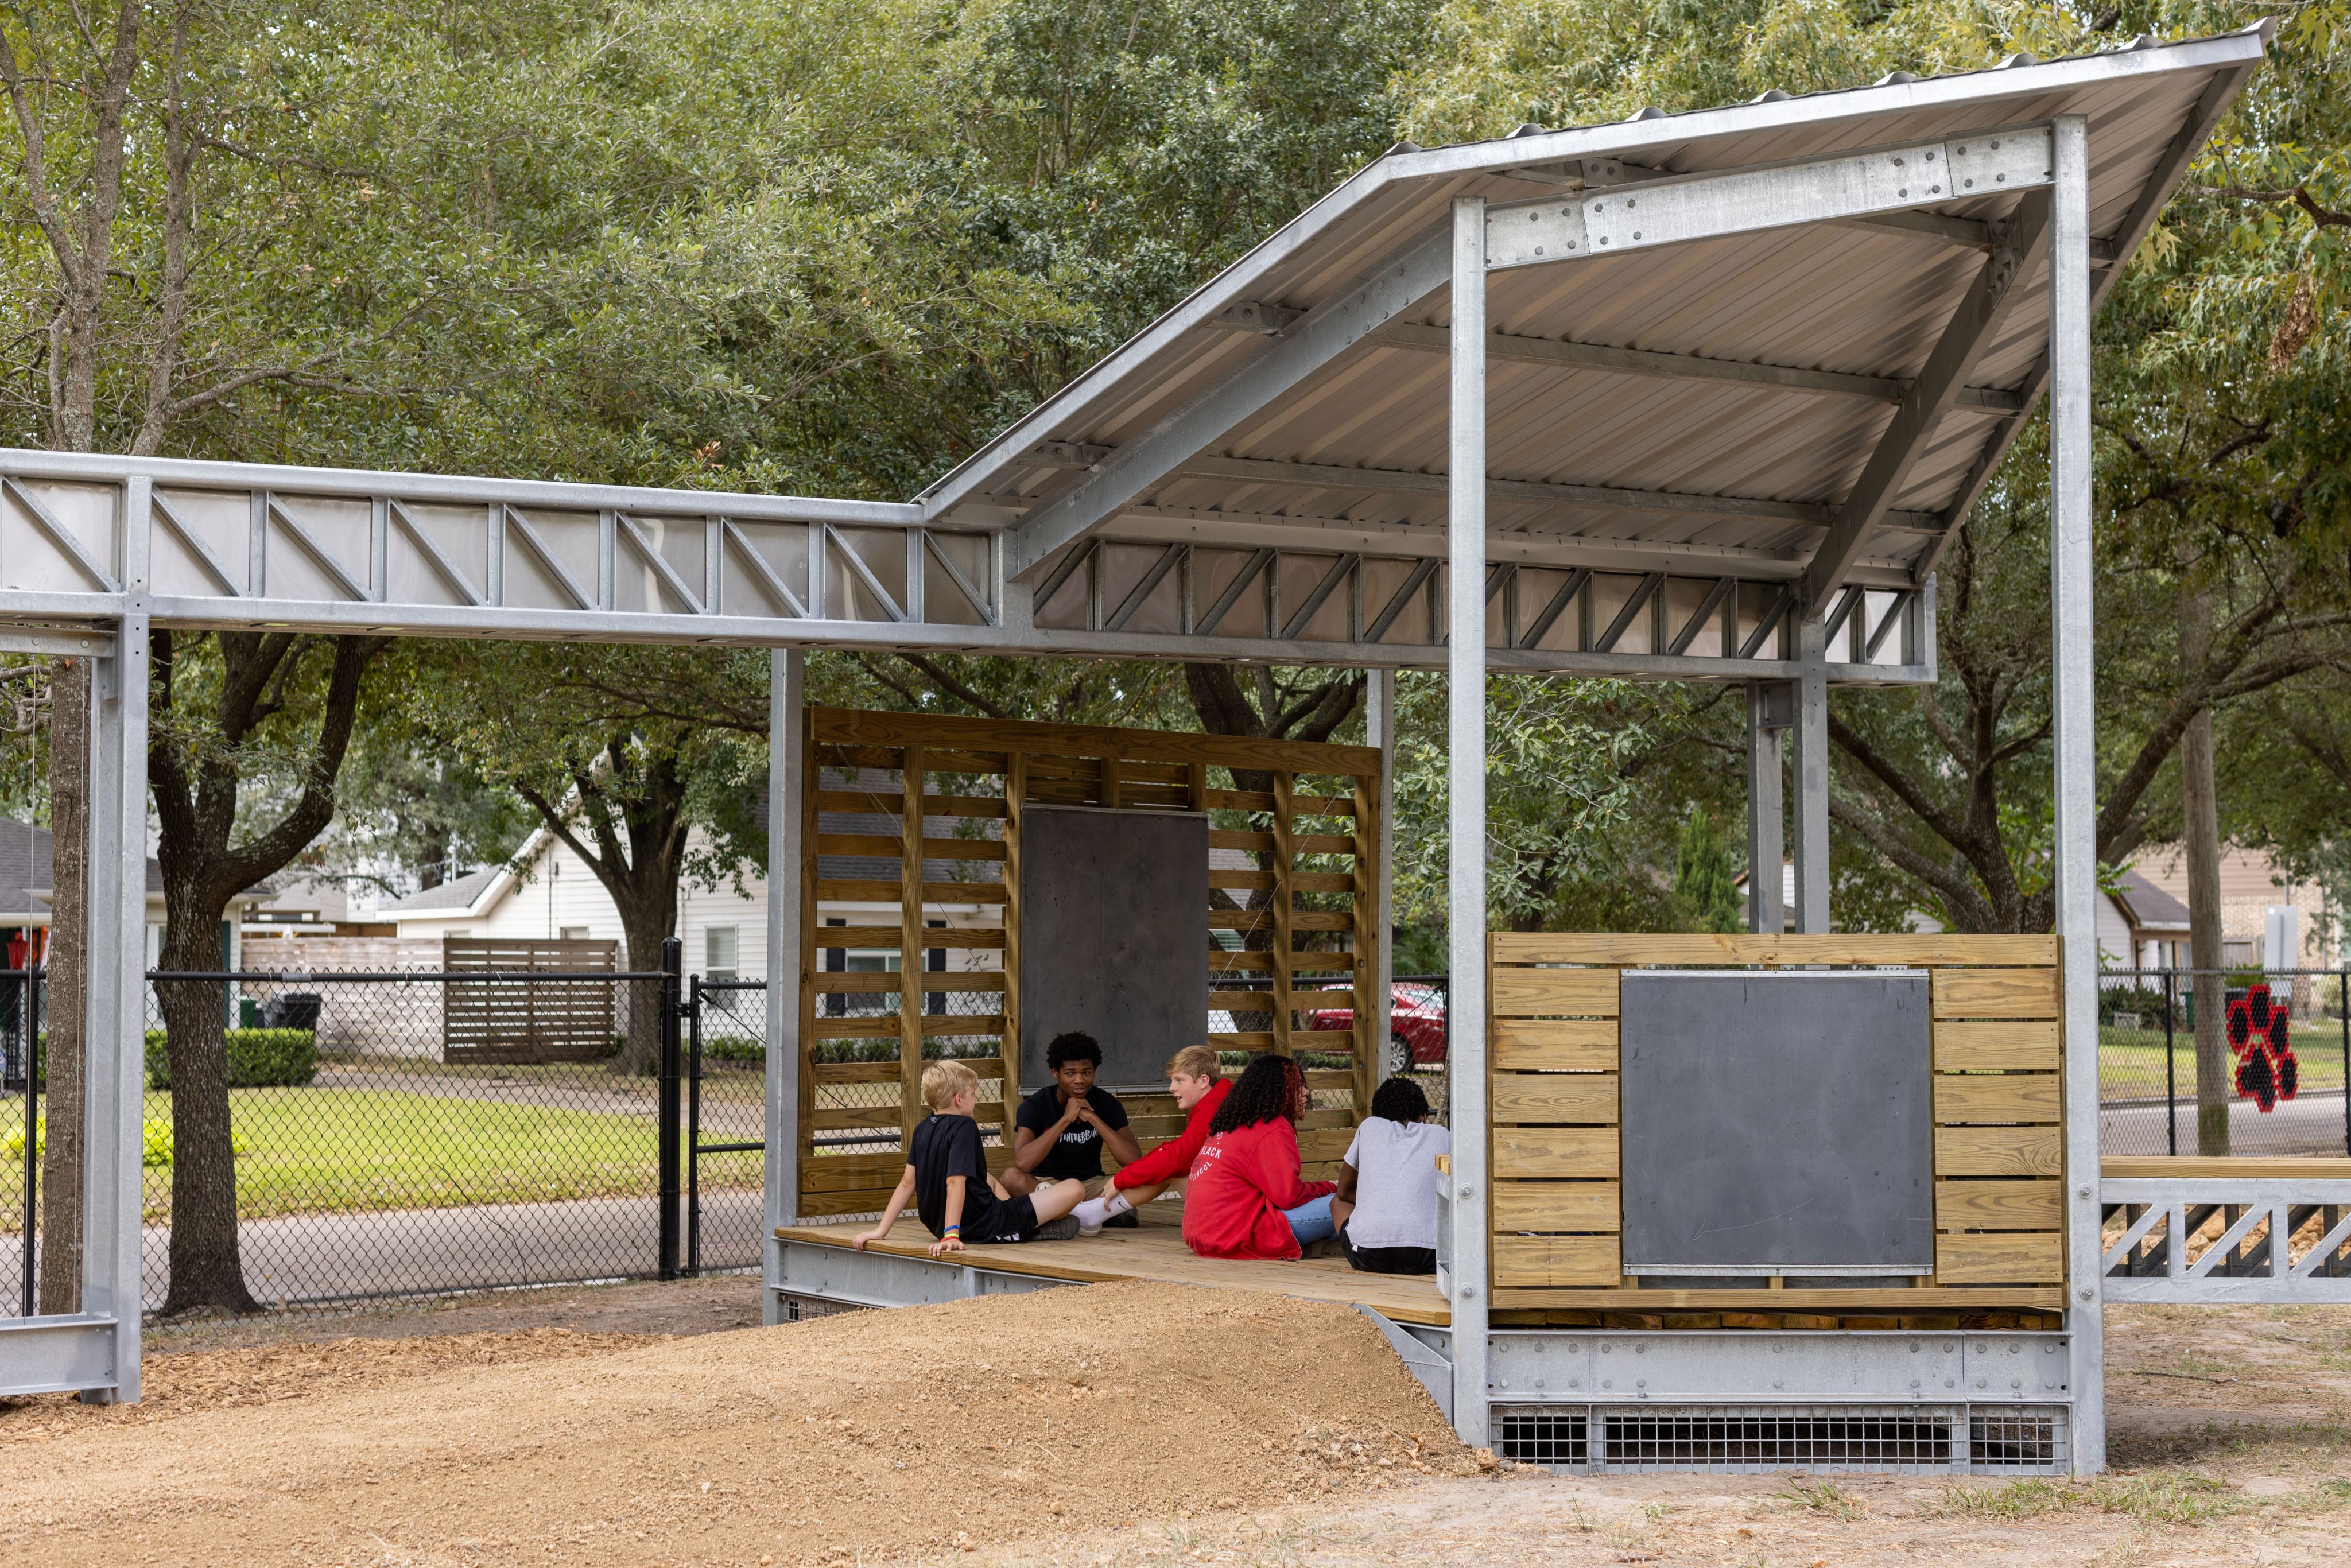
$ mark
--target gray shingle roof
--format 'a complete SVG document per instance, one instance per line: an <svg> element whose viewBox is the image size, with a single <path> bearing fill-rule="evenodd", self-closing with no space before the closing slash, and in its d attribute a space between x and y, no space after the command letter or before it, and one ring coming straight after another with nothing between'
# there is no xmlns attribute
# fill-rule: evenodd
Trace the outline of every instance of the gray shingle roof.
<svg viewBox="0 0 2351 1568"><path fill-rule="evenodd" d="M503 867L495 866L484 868L404 898L379 905L376 918L416 917L428 915L459 913L468 907Z"/></svg>
<svg viewBox="0 0 2351 1568"><path fill-rule="evenodd" d="M2142 930L2186 932L2189 927L2191 917L2188 907L2135 871L2126 871L2120 880L2120 898L2133 923Z"/></svg>
<svg viewBox="0 0 2351 1568"><path fill-rule="evenodd" d="M34 893L48 894L53 888L52 835L48 830L11 819L0 819L0 913L19 915L35 915L46 922L47 904ZM152 896L161 896L162 882L158 862L151 856L146 861L146 894Z"/></svg>

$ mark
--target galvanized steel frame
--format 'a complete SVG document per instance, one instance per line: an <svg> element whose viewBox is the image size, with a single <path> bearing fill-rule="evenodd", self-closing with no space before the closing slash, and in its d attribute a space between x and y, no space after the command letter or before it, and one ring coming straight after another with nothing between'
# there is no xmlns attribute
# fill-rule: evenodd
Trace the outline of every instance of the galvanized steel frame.
<svg viewBox="0 0 2351 1568"><path fill-rule="evenodd" d="M1945 1330L1647 1331L1548 1329L1494 1331L1491 1334L1489 1397L1498 1404L1564 1402L1633 1406L1733 1400L1745 1404L1979 1402L2069 1403L2067 1336L2062 1333Z"/></svg>
<svg viewBox="0 0 2351 1568"><path fill-rule="evenodd" d="M2088 220L2089 143L2086 119L2062 115L2053 127L2055 184L2051 205L2050 465L2056 927L2061 947L2065 1167L2068 1171L2068 1326L2075 1395L2073 1450L2076 1469L2093 1473L2105 1468L2101 1210L2093 1173L2099 1169L2096 901L2097 894L2095 728L2093 623L2092 314Z"/></svg>
<svg viewBox="0 0 2351 1568"><path fill-rule="evenodd" d="M2126 1220L2123 1233L2100 1254L2097 1275L2105 1301L2190 1305L2262 1304L2351 1304L2351 1274L2325 1271L2351 1241L2351 1178L2326 1176L2203 1177L2181 1176L2105 1178L2097 1186L2100 1211L2119 1210ZM2189 1258L2191 1213L2217 1208L2230 1223L2199 1257ZM2231 1256L2258 1227L2264 1229L2267 1268L2261 1273L2224 1272ZM2331 1220L2299 1263L2283 1242L2297 1229L2297 1217L2315 1211ZM2132 1256L2151 1246L2160 1252L2164 1272L2158 1276L2129 1271ZM2151 1235L2158 1223L2164 1228L2160 1239Z"/></svg>
<svg viewBox="0 0 2351 1568"><path fill-rule="evenodd" d="M154 625L232 628L257 623L314 632L810 647L1434 669L1447 664L1441 637L1398 633L1399 617L1445 576L1443 540L1401 537L1333 543L1274 528L1221 593L1205 604L1196 558L1217 545L1154 540L1159 560L1113 604L1105 601L1103 539L1066 554L1033 589L1004 576L1005 535L933 526L905 505L19 451L0 451L0 530L53 553L42 571L77 586L0 589L0 636L35 651L73 651L124 613L144 613ZM1708 612L1656 631L1650 653L1618 652L1613 642L1553 632L1567 597L1524 625L1513 612L1496 627L1493 665L1531 672L1660 679L1784 679L1792 663L1771 656L1798 564L1734 560L1701 548L1635 551L1640 563L1708 583ZM1892 653L1855 638L1830 678L1855 684L1910 684L1934 678L1924 595L1902 584L1878 584L1878 624L1902 631ZM1766 622L1747 632L1732 610L1741 583L1778 597ZM1285 561L1309 559L1316 586L1300 603L1282 602ZM1147 602L1173 631L1130 629ZM1573 575L1575 592L1589 597L1597 580L1590 570ZM1376 570L1402 585L1367 587ZM1600 574L1617 570L1599 547Z"/></svg>

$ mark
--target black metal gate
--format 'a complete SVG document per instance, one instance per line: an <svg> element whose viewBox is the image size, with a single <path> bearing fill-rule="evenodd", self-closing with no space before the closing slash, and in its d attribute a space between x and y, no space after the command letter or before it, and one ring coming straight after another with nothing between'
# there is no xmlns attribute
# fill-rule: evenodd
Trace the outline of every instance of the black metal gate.
<svg viewBox="0 0 2351 1568"><path fill-rule="evenodd" d="M684 1273L696 1276L708 1268L748 1268L759 1264L764 1222L765 1084L767 982L705 978L693 976L682 1010L690 1026L685 1070ZM705 1160L712 1161L713 1188L724 1200L715 1207L705 1205Z"/></svg>

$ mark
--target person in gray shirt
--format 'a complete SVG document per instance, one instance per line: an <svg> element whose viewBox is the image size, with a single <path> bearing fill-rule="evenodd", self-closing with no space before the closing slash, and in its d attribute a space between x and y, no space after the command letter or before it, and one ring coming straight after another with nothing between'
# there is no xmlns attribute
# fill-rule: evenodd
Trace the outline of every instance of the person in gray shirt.
<svg viewBox="0 0 2351 1568"><path fill-rule="evenodd" d="M1400 1274L1434 1274L1436 1268L1437 1157L1451 1151L1450 1130L1428 1121L1429 1106L1419 1084L1401 1074L1383 1082L1374 1095L1370 1115L1359 1125L1340 1173L1333 1213L1341 1221L1337 1236L1353 1268L1363 1271Z"/></svg>

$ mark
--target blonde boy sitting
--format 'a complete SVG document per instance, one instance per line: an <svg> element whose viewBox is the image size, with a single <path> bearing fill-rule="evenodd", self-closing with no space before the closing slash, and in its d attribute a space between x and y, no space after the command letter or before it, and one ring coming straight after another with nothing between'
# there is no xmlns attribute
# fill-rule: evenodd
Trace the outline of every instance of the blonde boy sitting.
<svg viewBox="0 0 2351 1568"><path fill-rule="evenodd" d="M909 1135L907 1164L876 1225L852 1239L857 1249L886 1237L903 1208L912 1200L923 1223L936 1239L928 1250L935 1257L976 1244L1063 1239L1077 1234L1077 1222L1068 1215L1084 1195L1082 1183L1066 1182L1046 1186L1029 1196L1011 1197L988 1173L980 1131L975 1119L978 1079L970 1067L958 1061L942 1060L925 1067L921 1088L930 1113Z"/></svg>

